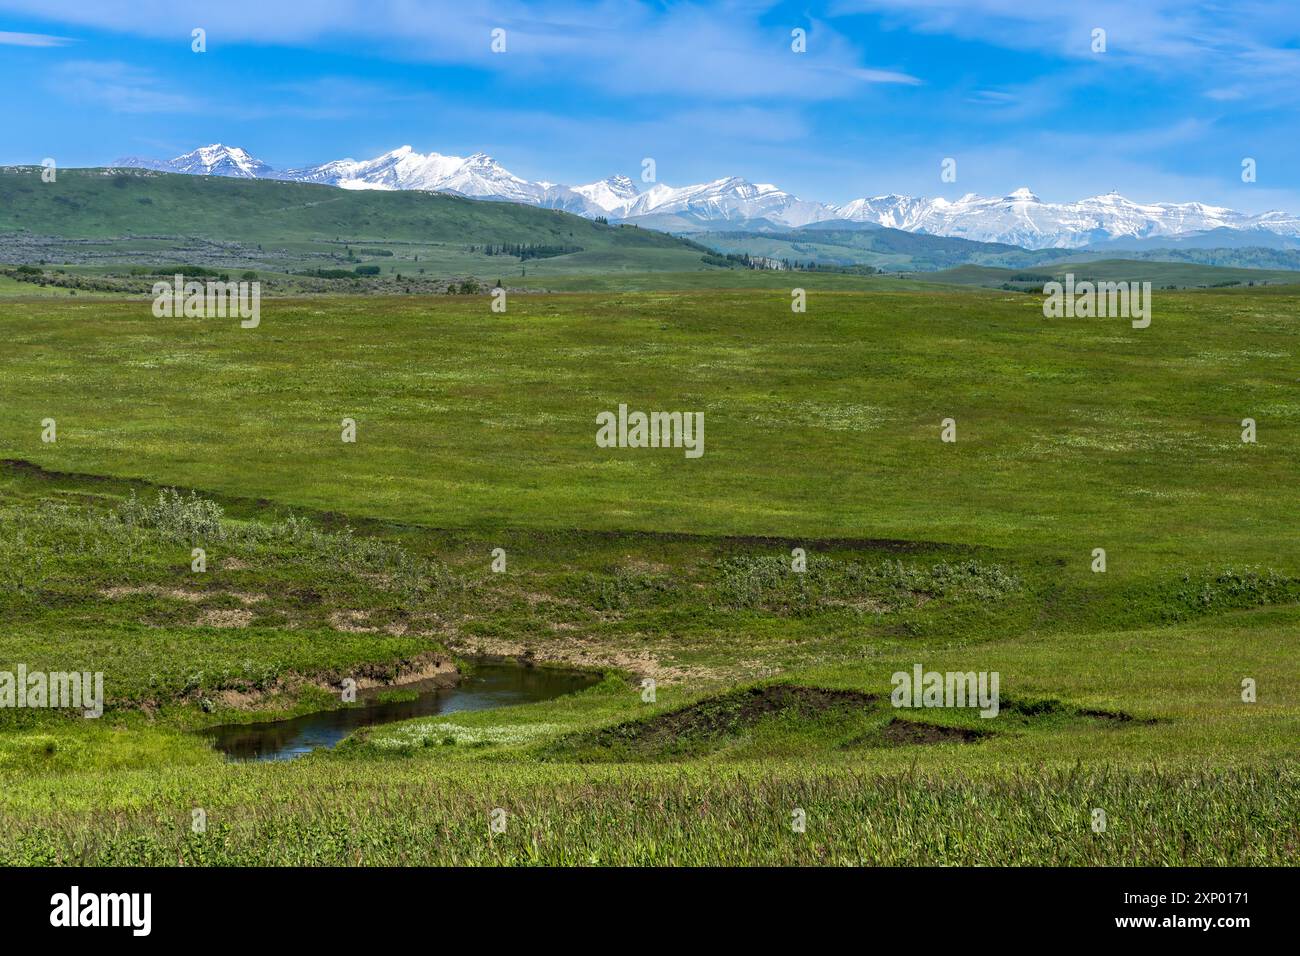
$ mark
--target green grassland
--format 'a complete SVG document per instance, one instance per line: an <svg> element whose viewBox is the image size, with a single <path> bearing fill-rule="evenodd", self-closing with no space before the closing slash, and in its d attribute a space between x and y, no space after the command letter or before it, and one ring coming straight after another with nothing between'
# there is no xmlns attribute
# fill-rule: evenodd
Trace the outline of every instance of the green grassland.
<svg viewBox="0 0 1300 956"><path fill-rule="evenodd" d="M188 241L228 268L265 267L269 259L296 270L363 263L378 265L385 274L458 274L490 279L522 272L517 256L484 254L484 245L506 243L578 250L563 256L565 264L547 266L557 273L589 271L685 271L714 269L701 259L709 250L659 232L630 226L610 226L563 212L509 203L477 201L440 193L413 191L352 191L303 183L188 176L129 169L62 169L54 183L42 182L39 167L0 167L0 236L10 235L10 241L61 238L42 259L75 262L74 254L119 262L194 263L185 250ZM524 261L522 271L529 272L540 259ZM392 255L366 255L366 249L381 250ZM215 252L206 246L216 243L227 247Z"/></svg>
<svg viewBox="0 0 1300 956"><path fill-rule="evenodd" d="M925 278L940 284L1002 287L1006 286L1032 292L1041 292L1046 281L1062 281L1067 273L1075 275L1075 281L1149 282L1157 289L1203 288L1237 286L1295 285L1299 274L1292 270L1233 267L1194 263L1115 258L1113 259L1060 261L1017 268L1004 268L974 264L968 264L926 273Z"/></svg>
<svg viewBox="0 0 1300 956"><path fill-rule="evenodd" d="M6 346L0 365L0 668L103 670L108 703L99 721L47 711L0 709L0 860L8 863L319 864L499 863L1284 864L1299 847L1300 589L1296 287L1156 293L1150 329L1120 319L1045 320L1037 296L818 275L804 314L791 312L789 285L510 296L505 315L477 296L265 300L257 330L223 319L154 319L145 301L23 300L0 303ZM337 748L286 764L226 764L194 730L333 706L330 686L347 674L385 680L435 658L471 663L481 653L592 668L604 675L590 690L544 703L368 727ZM890 707L890 675L919 663L929 670L999 671L1001 713ZM705 450L596 448L595 414L618 407L705 412ZM1240 442L1244 417L1257 420L1258 443ZM193 807L208 812L208 832L190 832ZM510 813L504 834L487 826L495 807ZM356 444L340 441L342 418L357 420ZM791 571L791 549L807 549L807 572ZM192 547L206 549L208 571L191 571ZM489 570L494 547L509 555L505 574ZM957 420L957 442L939 441L946 417ZM57 442L41 441L44 418L57 419ZM1106 574L1089 567L1097 547L1107 549ZM1242 701L1244 677L1257 682L1258 701ZM642 700L642 678L657 681L655 701Z"/></svg>
<svg viewBox="0 0 1300 956"><path fill-rule="evenodd" d="M438 526L916 539L994 546L1052 545L1080 557L1109 544L1116 573L1160 565L1170 553L1262 562L1280 560L1272 529L1295 521L1299 412L1294 393L1295 292L1163 294L1155 298L1151 328L1138 330L1123 319L1047 320L1036 297L979 292L814 293L805 314L791 313L789 290L775 290L511 297L506 314L492 313L487 297L264 301L260 328L243 330L236 321L154 319L147 301L111 303L62 300L5 307L8 351L0 375L7 403L0 436L8 455L59 471L134 477L232 495L257 495L288 505ZM635 408L704 411L707 421L704 458L595 449L595 416L624 402ZM1259 422L1259 443L1242 445L1240 421ZM358 442L340 443L340 421L358 422ZM58 444L42 443L40 422L58 421ZM958 442L939 441L946 417L957 420Z"/></svg>

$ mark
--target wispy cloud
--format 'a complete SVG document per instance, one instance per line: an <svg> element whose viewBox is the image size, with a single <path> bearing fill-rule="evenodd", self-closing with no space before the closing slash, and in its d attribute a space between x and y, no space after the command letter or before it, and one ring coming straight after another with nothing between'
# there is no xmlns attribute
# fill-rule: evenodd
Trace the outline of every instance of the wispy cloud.
<svg viewBox="0 0 1300 956"><path fill-rule="evenodd" d="M50 74L49 87L57 93L78 103L96 105L118 113L153 113L180 112L195 109L198 104L188 96L169 91L151 71L114 61L72 61L60 65Z"/></svg>
<svg viewBox="0 0 1300 956"><path fill-rule="evenodd" d="M883 15L891 24L905 26L922 33L942 34L1008 49L1053 54L1064 59L1096 59L1092 48L1093 30L1105 30L1107 57L1135 70L1189 78L1204 95L1221 100L1225 77L1239 80L1255 98L1296 101L1295 77L1300 71L1300 23L1293 0L1249 0L1233 4L1176 0L1092 0L1064 3L1034 3L1021 0L836 0L832 9L838 15L867 12Z"/></svg>
<svg viewBox="0 0 1300 956"><path fill-rule="evenodd" d="M0 45L5 45L29 47L57 47L64 46L75 41L71 38L44 34L0 31Z"/></svg>
<svg viewBox="0 0 1300 956"><path fill-rule="evenodd" d="M797 17L776 27L757 17L768 5L735 0L711 4L635 2L628 0L553 0L544 6L513 0L369 0L327 0L314 6L310 15L257 0L228 0L219 5L179 0L99 0L96 4L58 5L48 10L46 0L0 0L1 8L113 32L188 43L193 26L205 28L210 50L225 44L308 46L323 43L347 43L351 49L413 61L455 64L521 76L553 76L559 71L574 81L617 95L667 94L703 99L739 101L775 96L809 102L855 96L863 83L915 85L921 81L896 63L866 62L861 52L830 24ZM792 51L790 32L795 26L807 30L807 52ZM506 30L506 53L494 54L490 46L492 29Z"/></svg>
<svg viewBox="0 0 1300 956"><path fill-rule="evenodd" d="M919 85L923 82L918 78L909 74L895 71L868 69L851 69L847 71L848 75L868 83L900 84L909 85Z"/></svg>

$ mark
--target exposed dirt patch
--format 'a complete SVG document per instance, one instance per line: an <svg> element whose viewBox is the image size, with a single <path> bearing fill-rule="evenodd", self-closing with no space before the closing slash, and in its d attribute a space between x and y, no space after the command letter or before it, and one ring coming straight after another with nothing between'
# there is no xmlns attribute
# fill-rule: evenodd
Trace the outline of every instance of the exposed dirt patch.
<svg viewBox="0 0 1300 956"><path fill-rule="evenodd" d="M1160 722L1155 718L1139 718L1124 711L1110 711L1098 709L1078 709L1076 712L1078 716L1121 724L1129 723L1149 726Z"/></svg>
<svg viewBox="0 0 1300 956"><path fill-rule="evenodd" d="M341 610L330 613L329 621L332 628L339 631L351 633L376 633L379 628L368 625L369 616L368 612L360 610Z"/></svg>
<svg viewBox="0 0 1300 956"><path fill-rule="evenodd" d="M245 609L219 609L215 608L204 611L195 623L200 626L223 628L241 628L249 626L254 616L252 611Z"/></svg>
<svg viewBox="0 0 1300 956"><path fill-rule="evenodd" d="M944 743L973 743L990 736L990 733L966 728L949 727L895 718L879 732L879 739L890 745L918 745Z"/></svg>
<svg viewBox="0 0 1300 956"><path fill-rule="evenodd" d="M234 598L246 606L251 606L266 600L267 594L223 590L199 591L180 588L169 588L156 585L143 585L141 586L117 586L101 590L99 595L112 600L119 600L127 597L143 595L197 603L206 599L227 596Z"/></svg>
<svg viewBox="0 0 1300 956"><path fill-rule="evenodd" d="M792 710L809 717L837 707L872 707L878 698L861 692L779 684L762 687L749 688L705 700L681 709L644 721L633 722L639 736L694 734L708 736L731 733L752 725L767 715Z"/></svg>
<svg viewBox="0 0 1300 956"><path fill-rule="evenodd" d="M224 706L243 710L278 709L283 707L283 695L295 693L309 685L333 692L341 691L343 679L350 677L361 691L378 688L389 688L418 684L434 687L450 687L459 682L460 672L450 659L437 652L426 652L411 658L387 664L363 664L346 673L338 672L309 676L290 673L261 688L247 687L233 687L210 693L208 698Z"/></svg>
<svg viewBox="0 0 1300 956"><path fill-rule="evenodd" d="M662 575L671 574L675 570L668 564L637 558L629 555L625 557L622 567L629 571L642 574Z"/></svg>
<svg viewBox="0 0 1300 956"><path fill-rule="evenodd" d="M154 585L146 586L118 586L100 590L101 596L114 600L132 596L145 595L156 597L161 597L195 603L214 595L208 592L192 591L176 588L166 588Z"/></svg>
<svg viewBox="0 0 1300 956"><path fill-rule="evenodd" d="M254 709L257 704L268 696L269 692L233 689L225 689L211 695L211 699L225 707L241 709Z"/></svg>
<svg viewBox="0 0 1300 956"><path fill-rule="evenodd" d="M436 653L420 655L413 659L399 662L393 665L376 664L359 666L354 673L345 676L350 676L361 690L382 687L391 687L430 682L438 686L453 686L459 681L459 671L451 660ZM336 689L340 686L343 676L338 676L331 682L322 683L318 681L318 685Z"/></svg>
<svg viewBox="0 0 1300 956"><path fill-rule="evenodd" d="M1001 712L1015 714L1027 720L1054 718L1080 718L1110 722L1117 724L1153 725L1159 722L1156 718L1140 718L1123 711L1092 708L1080 708L1052 698L1035 700L1023 699L1010 699L1003 697L1000 706Z"/></svg>
<svg viewBox="0 0 1300 956"><path fill-rule="evenodd" d="M236 571L247 570L250 566L248 563L236 557L227 557L221 562L220 566L222 570Z"/></svg>
<svg viewBox="0 0 1300 956"><path fill-rule="evenodd" d="M0 464L9 469L27 476L43 480L52 480L71 479L85 481L106 482L116 480L107 476L70 472L65 472L48 469L29 461L17 459L1 459Z"/></svg>
<svg viewBox="0 0 1300 956"><path fill-rule="evenodd" d="M627 672L638 677L650 677L662 685L690 681L707 681L721 679L724 675L701 668L666 665L650 651L623 649L585 642L579 636L560 631L554 638L539 642L521 642L495 638L467 637L453 633L440 634L441 639L448 647L470 656L494 658L506 658L566 665L586 669L611 668Z"/></svg>
<svg viewBox="0 0 1300 956"><path fill-rule="evenodd" d="M848 712L875 708L880 701L879 697L855 691L779 684L745 688L705 699L670 712L568 737L556 742L554 754L582 755L594 751L627 752L646 757L669 756L685 753L740 734L768 718L789 715L805 718L814 718L836 711Z"/></svg>

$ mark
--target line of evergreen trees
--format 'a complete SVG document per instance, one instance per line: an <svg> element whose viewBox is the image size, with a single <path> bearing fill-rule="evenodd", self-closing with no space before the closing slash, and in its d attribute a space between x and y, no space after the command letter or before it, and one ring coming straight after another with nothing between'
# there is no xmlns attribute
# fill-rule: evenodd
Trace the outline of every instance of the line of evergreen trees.
<svg viewBox="0 0 1300 956"><path fill-rule="evenodd" d="M723 255L710 253L700 257L708 264L757 270L827 272L857 274L873 274L877 271L874 267L862 264L846 265L823 264L811 261L805 262L783 258L779 260L773 258L732 253Z"/></svg>
<svg viewBox="0 0 1300 956"><path fill-rule="evenodd" d="M513 256L523 261L531 259L553 257L580 252L584 249L579 246L554 245L531 243L502 243L498 244L471 245L468 251L493 256L500 255Z"/></svg>

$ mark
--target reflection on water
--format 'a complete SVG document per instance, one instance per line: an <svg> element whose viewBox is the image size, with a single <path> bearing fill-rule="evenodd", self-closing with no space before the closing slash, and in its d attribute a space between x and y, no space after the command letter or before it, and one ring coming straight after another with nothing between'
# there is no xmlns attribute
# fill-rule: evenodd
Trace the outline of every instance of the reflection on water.
<svg viewBox="0 0 1300 956"><path fill-rule="evenodd" d="M512 662L477 665L473 673L454 688L433 688L429 683L405 685L400 690L416 690L419 696L409 700L384 702L372 698L345 708L314 713L280 721L246 724L221 725L201 732L212 738L214 746L234 761L291 759L319 748L330 748L358 728L424 716L485 709L546 700L582 689L598 681L597 675L526 667Z"/></svg>

